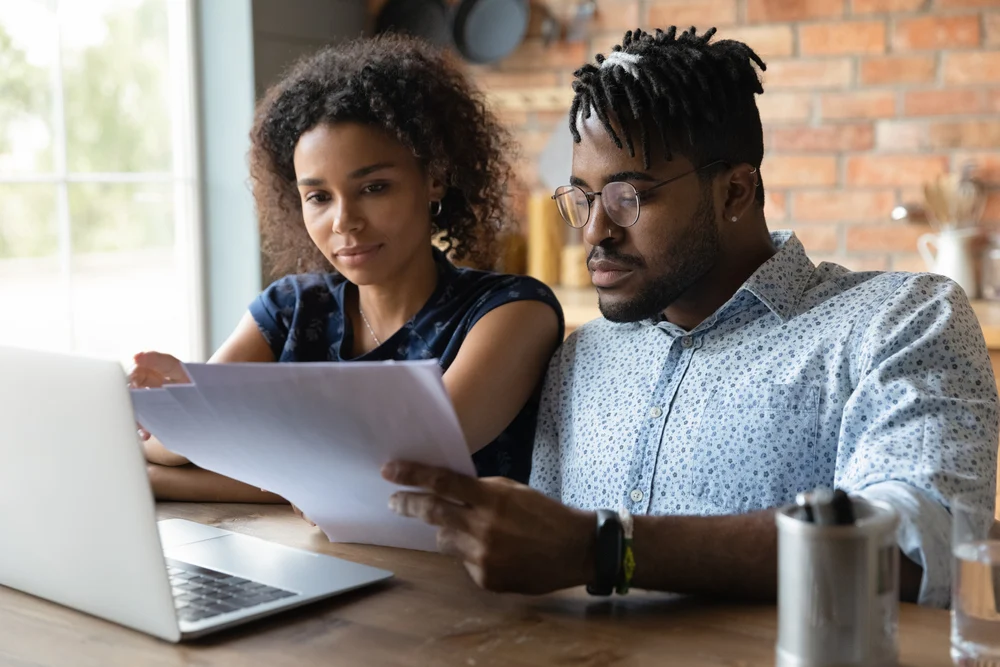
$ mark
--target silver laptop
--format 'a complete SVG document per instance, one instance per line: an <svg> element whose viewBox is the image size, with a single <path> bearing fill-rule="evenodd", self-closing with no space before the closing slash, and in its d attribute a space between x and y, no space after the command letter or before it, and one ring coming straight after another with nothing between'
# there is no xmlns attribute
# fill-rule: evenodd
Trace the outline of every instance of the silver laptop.
<svg viewBox="0 0 1000 667"><path fill-rule="evenodd" d="M390 578L390 572L182 520L156 522L153 499L137 434L124 370L115 362L0 347L0 584L175 642L196 637Z"/></svg>

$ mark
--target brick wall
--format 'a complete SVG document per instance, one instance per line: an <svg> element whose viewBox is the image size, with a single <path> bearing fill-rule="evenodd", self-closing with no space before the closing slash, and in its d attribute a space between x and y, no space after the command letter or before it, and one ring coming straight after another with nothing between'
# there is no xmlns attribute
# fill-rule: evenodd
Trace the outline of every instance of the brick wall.
<svg viewBox="0 0 1000 667"><path fill-rule="evenodd" d="M577 0L535 0L529 36L515 54L497 65L468 68L487 93L570 86L572 71L597 52L608 52L626 29L678 26L719 27L719 37L744 40L767 61L763 96L757 98L763 120L766 156L762 169L768 198L767 215L770 228L794 228L815 260L833 260L856 269L925 270L914 249L917 237L930 229L921 225L892 222L888 215L895 204L919 200L922 181L946 170L956 170L968 159L978 160L990 181L1000 184L1000 0L598 0L598 13L586 43L543 45L540 35L541 4L559 19L569 18ZM535 162L555 125L565 123L567 109L520 109L501 112L522 143L518 174L526 188L539 187ZM1000 231L1000 187L992 190L985 218ZM382 2L369 0L373 13Z"/></svg>

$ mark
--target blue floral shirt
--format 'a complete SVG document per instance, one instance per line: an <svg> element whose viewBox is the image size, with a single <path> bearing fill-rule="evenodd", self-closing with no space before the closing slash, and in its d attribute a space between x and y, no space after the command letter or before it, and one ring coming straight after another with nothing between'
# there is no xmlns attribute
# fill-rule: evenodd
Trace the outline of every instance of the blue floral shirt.
<svg viewBox="0 0 1000 667"><path fill-rule="evenodd" d="M589 323L573 334L554 357L545 383L535 444L531 485L568 505L589 509L624 507L634 514L714 515L744 513L791 503L797 492L825 485L891 503L902 516L897 539L905 555L923 567L920 602L938 606L948 605L951 577L949 499L958 492L976 492L986 508L994 505L998 439L998 395L982 334L966 296L954 282L932 274L853 272L832 264L812 265L799 241L789 231L771 234L779 250L715 314L689 332L665 321L617 324L602 319Z"/></svg>
<svg viewBox="0 0 1000 667"><path fill-rule="evenodd" d="M438 279L435 291L421 310L397 332L375 349L359 357L345 358L340 351L353 349L352 328L344 311L345 291L350 283L336 273L301 274L285 276L267 287L248 308L278 362L380 361L436 359L445 371L455 359L465 338L477 322L490 311L505 304L525 300L541 301L550 305L559 316L561 340L563 328L562 310L552 291L539 281L525 276L507 275L455 267L439 251L435 250ZM537 396L531 399L507 428L491 443L472 455L479 476L504 476L527 483L531 462L531 447L537 412Z"/></svg>

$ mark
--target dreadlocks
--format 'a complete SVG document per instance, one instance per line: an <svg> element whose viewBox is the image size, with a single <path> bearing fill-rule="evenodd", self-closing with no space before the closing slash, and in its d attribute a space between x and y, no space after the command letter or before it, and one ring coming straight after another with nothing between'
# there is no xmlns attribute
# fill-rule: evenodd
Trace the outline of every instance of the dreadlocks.
<svg viewBox="0 0 1000 667"><path fill-rule="evenodd" d="M763 93L757 69L766 70L766 65L748 45L734 40L722 40L708 44L717 31L714 27L699 36L694 26L678 35L676 26L665 31L657 29L653 35L640 29L626 32L621 45L616 45L609 56L596 55L596 64L587 64L575 72L574 95L569 122L574 141L580 143L579 118L588 119L595 113L615 145L635 157L635 145L626 124L633 121L638 130L645 167L649 169L651 160L650 125L655 124L667 161L675 152L689 158L696 167L718 160L733 164L747 163L758 169L764 156L761 122L754 95ZM761 182L756 191L757 203L764 204L764 190ZM614 128L612 117L617 118L622 137Z"/></svg>

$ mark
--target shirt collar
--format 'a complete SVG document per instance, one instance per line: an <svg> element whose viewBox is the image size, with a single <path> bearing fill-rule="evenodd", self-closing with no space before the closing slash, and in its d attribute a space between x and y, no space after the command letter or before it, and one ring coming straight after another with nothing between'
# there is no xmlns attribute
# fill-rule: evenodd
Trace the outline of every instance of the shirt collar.
<svg viewBox="0 0 1000 667"><path fill-rule="evenodd" d="M753 295L765 305L785 323L795 315L798 303L815 269L815 265L809 260L802 244L792 231L780 230L771 233L771 238L778 251L771 258L759 267L740 289Z"/></svg>

